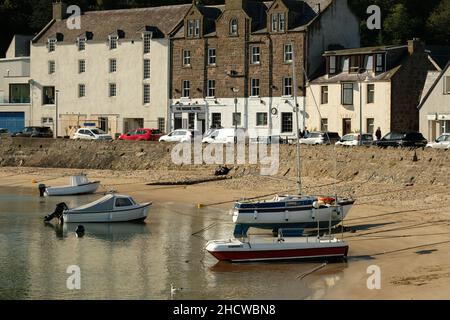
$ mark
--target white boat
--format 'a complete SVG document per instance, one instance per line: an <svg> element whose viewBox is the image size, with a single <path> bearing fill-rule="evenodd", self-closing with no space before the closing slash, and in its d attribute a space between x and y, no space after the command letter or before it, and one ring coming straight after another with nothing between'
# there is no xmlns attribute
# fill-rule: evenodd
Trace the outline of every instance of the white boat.
<svg viewBox="0 0 450 320"><path fill-rule="evenodd" d="M126 195L108 194L102 198L88 204L75 208L71 209L64 203L58 204L54 213L45 217L45 221L50 221L54 218L57 218L66 223L102 223L125 222L142 222L147 218L151 203L137 204L131 197Z"/></svg>
<svg viewBox="0 0 450 320"><path fill-rule="evenodd" d="M258 237L248 241L244 241L236 239L209 241L204 249L220 261L239 262L272 261L280 260L323 259L335 259L344 258L348 255L349 246L343 241L330 236L320 237L283 237L279 235L279 238Z"/></svg>
<svg viewBox="0 0 450 320"><path fill-rule="evenodd" d="M42 184L38 186L41 191L41 195L50 196L66 196L73 195L88 194L95 193L98 189L100 185L99 181L90 182L86 176L87 175L79 175L75 176L70 176L70 185L53 187L48 187Z"/></svg>

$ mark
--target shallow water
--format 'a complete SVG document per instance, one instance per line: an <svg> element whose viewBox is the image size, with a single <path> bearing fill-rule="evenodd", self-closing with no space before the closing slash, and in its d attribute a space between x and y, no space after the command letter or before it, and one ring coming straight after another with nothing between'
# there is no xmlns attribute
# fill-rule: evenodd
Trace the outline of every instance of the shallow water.
<svg viewBox="0 0 450 320"><path fill-rule="evenodd" d="M87 196L40 199L37 194L31 195L21 188L0 188L0 299L300 299L320 297L327 286L335 286L346 263L334 264L328 272L312 285L296 277L316 267L322 263L261 263L241 264L219 263L203 249L207 240L228 238L232 235L233 225L227 212L213 208L201 209L169 203L155 203L145 224L84 224L86 231L84 238L78 238L75 232L76 225L66 224L61 228L55 224L47 225L43 223L43 216L53 211L57 203L66 202L70 207L84 204L99 198L100 194ZM81 273L81 290L68 290L66 283L69 276L67 268L73 265L79 266ZM170 289L171 282L182 290L171 296Z"/></svg>

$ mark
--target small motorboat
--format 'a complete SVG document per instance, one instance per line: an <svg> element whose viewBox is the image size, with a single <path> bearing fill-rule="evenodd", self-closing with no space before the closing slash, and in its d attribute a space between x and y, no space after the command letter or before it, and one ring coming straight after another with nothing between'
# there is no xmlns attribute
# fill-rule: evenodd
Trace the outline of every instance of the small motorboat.
<svg viewBox="0 0 450 320"><path fill-rule="evenodd" d="M100 185L99 181L90 182L86 176L87 175L79 175L75 176L70 176L70 185L54 187L48 187L43 184L39 184L39 188L41 196L66 196L73 195L90 194L96 192Z"/></svg>
<svg viewBox="0 0 450 320"><path fill-rule="evenodd" d="M71 209L64 203L58 204L54 212L44 218L46 222L50 221L54 218L58 218L62 223L101 223L124 222L142 222L147 218L150 207L152 203L137 204L131 197L126 195L108 194L102 198L88 204L75 208Z"/></svg>
<svg viewBox="0 0 450 320"><path fill-rule="evenodd" d="M260 237L247 241L236 239L209 241L205 248L207 251L220 261L239 262L274 261L296 260L307 259L313 260L322 259L341 259L346 257L348 253L349 247L345 242L331 236L320 237L316 236L307 237L303 236L297 237L284 237L279 234L278 238L268 237Z"/></svg>

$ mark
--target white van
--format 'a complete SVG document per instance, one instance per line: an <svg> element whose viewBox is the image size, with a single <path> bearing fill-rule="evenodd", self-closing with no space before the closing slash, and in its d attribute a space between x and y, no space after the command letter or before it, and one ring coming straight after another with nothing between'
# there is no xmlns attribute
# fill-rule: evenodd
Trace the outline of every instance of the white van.
<svg viewBox="0 0 450 320"><path fill-rule="evenodd" d="M221 144L234 143L235 139L235 129L233 128L229 128L225 129L219 129L213 130L203 138L202 142L211 144L216 143ZM238 133L239 131L243 129L238 129ZM239 132L238 135L239 137Z"/></svg>

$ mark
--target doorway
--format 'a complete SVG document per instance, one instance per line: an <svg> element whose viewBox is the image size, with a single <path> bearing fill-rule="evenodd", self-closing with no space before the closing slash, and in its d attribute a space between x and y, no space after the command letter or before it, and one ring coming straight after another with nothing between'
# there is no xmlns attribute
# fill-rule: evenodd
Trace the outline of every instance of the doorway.
<svg viewBox="0 0 450 320"><path fill-rule="evenodd" d="M352 128L351 127L351 119L349 118L344 118L343 121L343 125L342 129L343 133L343 136L348 134L351 133Z"/></svg>

